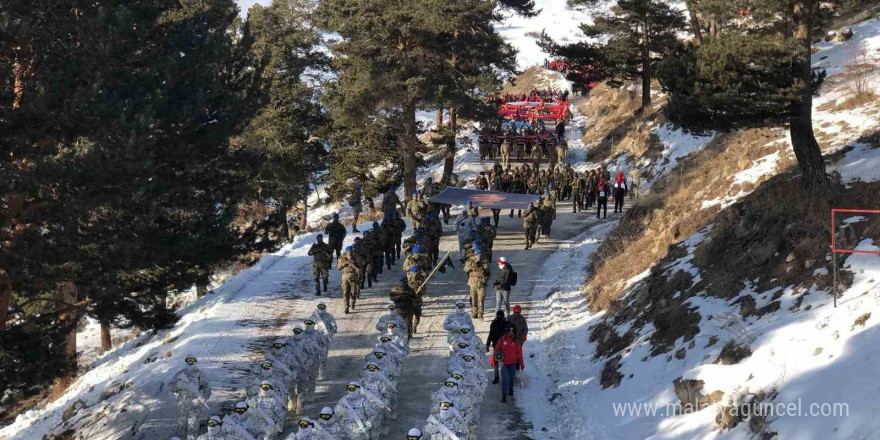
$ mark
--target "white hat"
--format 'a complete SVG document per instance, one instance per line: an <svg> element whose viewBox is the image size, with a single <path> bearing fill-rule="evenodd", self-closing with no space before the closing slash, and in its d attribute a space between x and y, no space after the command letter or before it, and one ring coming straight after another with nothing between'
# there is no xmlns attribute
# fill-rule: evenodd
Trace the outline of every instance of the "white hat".
<svg viewBox="0 0 880 440"><path fill-rule="evenodd" d="M422 434L422 433L419 429L415 428L414 428L410 430L409 431L407 435L410 436L421 436Z"/></svg>
<svg viewBox="0 0 880 440"><path fill-rule="evenodd" d="M499 258L498 262L501 263L507 263L507 261L506 257L503 257L503 256Z"/></svg>
<svg viewBox="0 0 880 440"><path fill-rule="evenodd" d="M320 413L322 415L333 415L334 413L333 409L330 407L323 407Z"/></svg>

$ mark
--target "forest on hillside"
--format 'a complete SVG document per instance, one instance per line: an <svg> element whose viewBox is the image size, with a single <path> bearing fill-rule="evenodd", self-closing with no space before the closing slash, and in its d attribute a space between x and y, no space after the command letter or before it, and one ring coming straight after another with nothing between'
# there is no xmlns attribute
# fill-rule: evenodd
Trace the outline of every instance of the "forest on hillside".
<svg viewBox="0 0 880 440"><path fill-rule="evenodd" d="M204 296L214 275L237 265L249 265L307 228L308 198L321 183L329 200L343 201L354 186L362 186L366 198L383 193L392 185L403 185L405 196L416 190L416 173L429 146L418 140L424 129L416 119L417 111L446 111L450 123L436 128L435 146L444 154L444 181L451 176L460 119L493 124L497 116L494 98L516 73L516 51L496 30L506 13L532 17L541 6L530 0L402 0L378 3L366 0L279 0L252 8L243 19L234 0L48 1L9 0L0 4L0 391L11 399L30 395L58 378L76 374L76 327L88 316L102 323L102 350L111 349L110 327L149 331L170 327L178 317L168 297L192 289ZM668 119L691 130L720 130L748 126L787 126L805 187L822 189L827 183L826 167L812 129L812 98L825 76L809 65L813 44L823 38L830 25L869 7L869 0L733 0L688 0L684 11L662 0L618 0L614 9L581 28L592 42L564 43L542 38L546 51L582 68L570 76L584 93L590 83L641 84L642 106L651 106L651 82L657 80L669 98ZM576 7L595 7L593 0L570 0Z"/></svg>

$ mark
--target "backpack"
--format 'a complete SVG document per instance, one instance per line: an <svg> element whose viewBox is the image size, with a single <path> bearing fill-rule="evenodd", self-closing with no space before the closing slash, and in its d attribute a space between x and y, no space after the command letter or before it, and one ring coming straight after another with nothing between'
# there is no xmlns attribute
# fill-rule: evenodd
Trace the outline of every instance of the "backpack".
<svg viewBox="0 0 880 440"><path fill-rule="evenodd" d="M516 286L518 278L517 272L512 269L512 267L511 266L510 273L510 285L511 287Z"/></svg>

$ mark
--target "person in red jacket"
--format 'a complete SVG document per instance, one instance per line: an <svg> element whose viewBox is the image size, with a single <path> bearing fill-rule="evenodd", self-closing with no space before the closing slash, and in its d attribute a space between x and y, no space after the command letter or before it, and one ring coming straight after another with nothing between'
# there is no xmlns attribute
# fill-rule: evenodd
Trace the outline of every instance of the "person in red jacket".
<svg viewBox="0 0 880 440"><path fill-rule="evenodd" d="M491 361L493 366L499 362L501 367L502 403L506 403L508 394L513 397L513 388L516 376L517 370L524 370L524 363L521 345L515 340L513 327L509 326L506 330L505 335L496 343Z"/></svg>

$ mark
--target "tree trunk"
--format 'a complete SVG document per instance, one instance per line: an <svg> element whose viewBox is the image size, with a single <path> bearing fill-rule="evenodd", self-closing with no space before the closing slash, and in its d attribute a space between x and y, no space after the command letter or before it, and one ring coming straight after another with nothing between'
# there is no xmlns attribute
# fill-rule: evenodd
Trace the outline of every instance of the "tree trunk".
<svg viewBox="0 0 880 440"><path fill-rule="evenodd" d="M77 287L71 282L62 282L58 284L56 294L56 311L59 321L69 326L69 331L63 343L63 352L68 358L71 365L75 370L77 366L76 362L77 352L77 324L80 318L79 310L74 306L78 301L78 294Z"/></svg>
<svg viewBox="0 0 880 440"><path fill-rule="evenodd" d="M21 108L21 104L25 88L25 78L30 73L32 66L32 60L23 60L21 55L17 54L12 64L13 82L13 95L12 110L18 110Z"/></svg>
<svg viewBox="0 0 880 440"><path fill-rule="evenodd" d="M300 224L300 228L299 228L301 232L305 232L308 227L308 221L307 217L308 211L308 195L306 195L302 202L302 206Z"/></svg>
<svg viewBox="0 0 880 440"><path fill-rule="evenodd" d="M283 231L284 235L288 240L292 239L291 229L288 214L290 207L287 203L282 203L282 213L284 220L283 227Z"/></svg>
<svg viewBox="0 0 880 440"><path fill-rule="evenodd" d="M642 40L642 109L648 109L651 105L651 77L650 40L649 18L646 12L643 16L642 33L643 31Z"/></svg>
<svg viewBox="0 0 880 440"><path fill-rule="evenodd" d="M456 151L457 151L456 137L457 131L457 112L454 107L449 109L451 138L446 140L446 149L444 159L444 163L443 172L441 180L442 185L448 185L452 175Z"/></svg>
<svg viewBox="0 0 880 440"><path fill-rule="evenodd" d="M105 353L112 348L112 343L111 332L109 323L101 322L101 354Z"/></svg>
<svg viewBox="0 0 880 440"><path fill-rule="evenodd" d="M790 131L792 146L797 160L803 174L803 184L808 187L817 187L827 182L825 163L819 146L814 136L812 120L812 95L811 80L812 74L811 61L812 27L810 26L816 6L815 0L799 0L794 7L794 13L796 25L796 32L795 37L801 42L802 48L801 54L793 64L793 77L794 81L803 85L799 98L791 103Z"/></svg>
<svg viewBox="0 0 880 440"><path fill-rule="evenodd" d="M201 298L207 295L209 285L208 280L207 278L199 280L196 284L196 288L197 298Z"/></svg>
<svg viewBox="0 0 880 440"><path fill-rule="evenodd" d="M694 35L694 43L698 46L702 45L703 41L702 32L698 15L696 10L693 5L691 0L686 2L686 3L690 18L690 23L692 31Z"/></svg>
<svg viewBox="0 0 880 440"><path fill-rule="evenodd" d="M11 282L5 270L0 269L0 330L5 330L7 325L8 317L8 311L11 298L12 287Z"/></svg>
<svg viewBox="0 0 880 440"><path fill-rule="evenodd" d="M417 140L416 135L416 106L414 101L410 99L404 107L404 132L402 142L402 151L404 170L404 185L406 198L407 202L411 197L411 195L416 189L416 144Z"/></svg>
<svg viewBox="0 0 880 440"><path fill-rule="evenodd" d="M437 122L436 124L438 128L443 126L443 112L444 112L443 108L439 108L437 111Z"/></svg>

